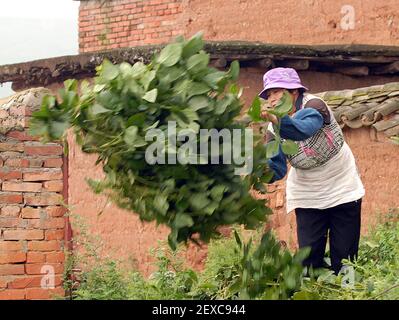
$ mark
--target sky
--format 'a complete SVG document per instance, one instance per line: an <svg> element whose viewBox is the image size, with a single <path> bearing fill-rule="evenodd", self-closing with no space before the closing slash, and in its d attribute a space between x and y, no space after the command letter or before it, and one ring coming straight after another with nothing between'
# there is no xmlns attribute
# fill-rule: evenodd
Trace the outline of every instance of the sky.
<svg viewBox="0 0 399 320"><path fill-rule="evenodd" d="M75 19L77 15L79 5L79 1L67 0L2 0L0 6L0 17L7 17L30 18L50 18Z"/></svg>
<svg viewBox="0 0 399 320"><path fill-rule="evenodd" d="M78 54L78 15L79 1L67 0L0 0L0 65L16 63L59 56ZM0 98L5 97L13 93L10 83L0 86Z"/></svg>

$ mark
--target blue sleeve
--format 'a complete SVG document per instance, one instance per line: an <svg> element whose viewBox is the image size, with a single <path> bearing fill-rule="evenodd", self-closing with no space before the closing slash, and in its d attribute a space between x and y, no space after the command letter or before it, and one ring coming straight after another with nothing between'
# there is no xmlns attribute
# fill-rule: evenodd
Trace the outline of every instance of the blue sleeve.
<svg viewBox="0 0 399 320"><path fill-rule="evenodd" d="M278 154L268 160L268 164L270 168L274 173L273 177L269 183L272 183L278 180L279 180L283 179L287 172L287 168L286 157L282 150L280 145Z"/></svg>
<svg viewBox="0 0 399 320"><path fill-rule="evenodd" d="M316 110L312 108L305 108L307 109L302 109L295 113L294 117L290 117L287 115L282 118L281 119L280 134L282 138L286 139L290 139L295 141L299 141L304 140L310 137L318 131L323 125L324 121L322 115Z"/></svg>

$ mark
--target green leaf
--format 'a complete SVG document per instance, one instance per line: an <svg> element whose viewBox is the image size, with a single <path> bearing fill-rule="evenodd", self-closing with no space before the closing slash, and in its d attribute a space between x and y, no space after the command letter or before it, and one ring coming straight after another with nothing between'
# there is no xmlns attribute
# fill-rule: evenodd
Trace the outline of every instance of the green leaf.
<svg viewBox="0 0 399 320"><path fill-rule="evenodd" d="M138 129L139 128L135 126L131 126L127 128L124 135L124 141L129 145L133 145L137 137Z"/></svg>
<svg viewBox="0 0 399 320"><path fill-rule="evenodd" d="M266 148L266 157L269 159L278 154L279 150L279 143L276 141L274 140L267 143Z"/></svg>
<svg viewBox="0 0 399 320"><path fill-rule="evenodd" d="M260 176L260 181L263 183L269 183L273 176L274 176L274 172L271 170L269 171L261 177Z"/></svg>
<svg viewBox="0 0 399 320"><path fill-rule="evenodd" d="M204 208L203 211L206 215L212 215L215 211L218 208L219 204L218 202L213 201Z"/></svg>
<svg viewBox="0 0 399 320"><path fill-rule="evenodd" d="M119 66L120 71L121 73L124 77L128 77L131 76L132 67L129 63L125 62L122 62Z"/></svg>
<svg viewBox="0 0 399 320"><path fill-rule="evenodd" d="M203 79L203 81L207 84L213 89L218 89L218 83L226 77L226 73L221 71L216 71L206 75Z"/></svg>
<svg viewBox="0 0 399 320"><path fill-rule="evenodd" d="M298 144L291 140L285 140L282 144L282 150L285 154L289 155L293 155L297 153L298 153L299 149Z"/></svg>
<svg viewBox="0 0 399 320"><path fill-rule="evenodd" d="M234 100L235 99L233 95L229 94L222 98L224 99L218 101L216 105L215 112L215 114L222 114L226 111L227 107L231 105Z"/></svg>
<svg viewBox="0 0 399 320"><path fill-rule="evenodd" d="M143 112L130 116L126 123L128 127L129 126L133 126L132 125L140 127L143 126L144 123L146 118L146 114Z"/></svg>
<svg viewBox="0 0 399 320"><path fill-rule="evenodd" d="M193 109L195 111L208 107L209 103L209 101L207 97L203 96L195 96L189 100L188 104L192 110Z"/></svg>
<svg viewBox="0 0 399 320"><path fill-rule="evenodd" d="M203 33L201 32L196 33L191 39L189 39L185 45L184 45L182 54L183 58L187 58L190 57L198 52L203 48L204 44L204 43L202 39Z"/></svg>
<svg viewBox="0 0 399 320"><path fill-rule="evenodd" d="M199 53L190 57L187 61L187 69L191 74L195 74L198 73L203 70L206 69L209 63L209 54L205 53Z"/></svg>
<svg viewBox="0 0 399 320"><path fill-rule="evenodd" d="M228 72L230 76L232 81L237 81L239 76L239 68L240 70L239 62L237 61L233 61L230 66L229 72Z"/></svg>
<svg viewBox="0 0 399 320"><path fill-rule="evenodd" d="M143 100L145 100L151 103L154 103L156 100L158 92L157 88L153 89L147 92L146 93L143 97Z"/></svg>
<svg viewBox="0 0 399 320"><path fill-rule="evenodd" d="M63 136L65 132L69 127L69 123L66 121L53 121L51 124L50 128L50 132L51 136L55 138L59 138Z"/></svg>
<svg viewBox="0 0 399 320"><path fill-rule="evenodd" d="M44 112L43 106L44 107L50 109L55 107L56 103L56 98L53 96L47 95L43 97L42 102L42 108Z"/></svg>
<svg viewBox="0 0 399 320"><path fill-rule="evenodd" d="M188 98L193 97L191 96L201 95L206 93L210 91L210 89L206 84L198 82L192 82L189 87L188 92Z"/></svg>
<svg viewBox="0 0 399 320"><path fill-rule="evenodd" d="M215 186L211 189L210 194L213 200L220 201L223 197L224 191L225 193L226 187L223 185L218 185L216 186Z"/></svg>
<svg viewBox="0 0 399 320"><path fill-rule="evenodd" d="M72 91L76 92L77 90L78 85L78 81L74 79L69 79L65 81L64 82L64 86L67 91Z"/></svg>
<svg viewBox="0 0 399 320"><path fill-rule="evenodd" d="M170 44L165 47L160 53L158 57L157 62L165 66L169 67L174 65L180 60L182 53L183 49L181 43L173 43L175 44Z"/></svg>
<svg viewBox="0 0 399 320"><path fill-rule="evenodd" d="M139 61L140 62L136 62L132 67L130 71L131 72L131 76L136 79L137 78L143 75L147 70L147 66L143 63Z"/></svg>
<svg viewBox="0 0 399 320"><path fill-rule="evenodd" d="M266 193L267 191L263 183L257 182L254 184L254 188L259 191L263 193Z"/></svg>
<svg viewBox="0 0 399 320"><path fill-rule="evenodd" d="M260 115L261 113L261 102L258 96L256 97L255 97L247 113L249 115L253 122L256 122L263 121L263 120Z"/></svg>
<svg viewBox="0 0 399 320"><path fill-rule="evenodd" d="M234 234L237 245L238 243L239 248L242 248L242 243L241 239L238 234L236 230L234 230Z"/></svg>
<svg viewBox="0 0 399 320"><path fill-rule="evenodd" d="M96 84L95 86L94 84L93 91L93 92L97 93L103 90L106 86L106 84Z"/></svg>
<svg viewBox="0 0 399 320"><path fill-rule="evenodd" d="M236 84L235 83L230 86L230 92L235 95L236 95L238 99L239 98L241 97L243 92L243 88L241 88Z"/></svg>
<svg viewBox="0 0 399 320"><path fill-rule="evenodd" d="M283 95L279 101L274 109L274 111L280 113L278 114L282 115L289 113L292 110L293 106L293 101L291 95L287 92L289 91L285 90Z"/></svg>
<svg viewBox="0 0 399 320"><path fill-rule="evenodd" d="M110 62L109 60L105 59L102 64L101 67L101 76L104 80L109 81L110 81L116 78L119 74L119 68Z"/></svg>
<svg viewBox="0 0 399 320"><path fill-rule="evenodd" d="M186 99L191 83L191 81L187 79L184 79L177 81L173 89L175 95L181 96L182 99Z"/></svg>
<svg viewBox="0 0 399 320"><path fill-rule="evenodd" d="M148 90L149 87L151 83L155 78L156 76L156 72L154 71L149 71L145 73L144 73L140 81L144 88L144 90Z"/></svg>
<svg viewBox="0 0 399 320"><path fill-rule="evenodd" d="M157 121L150 125L144 127L144 131L147 131L153 129L157 127L159 123L159 120L157 120Z"/></svg>
<svg viewBox="0 0 399 320"><path fill-rule="evenodd" d="M100 104L98 103L94 103L96 104L92 105L91 112L92 110L93 115L101 114L104 113L111 112L111 110L105 108Z"/></svg>
<svg viewBox="0 0 399 320"><path fill-rule="evenodd" d="M303 290L295 293L294 292L293 299L294 300L319 300L320 298L318 294L314 292L311 292Z"/></svg>
<svg viewBox="0 0 399 320"><path fill-rule="evenodd" d="M161 82L168 83L174 82L186 74L186 72L183 68L176 66L172 66L174 67L165 68L158 72L158 78L159 78Z"/></svg>
<svg viewBox="0 0 399 320"><path fill-rule="evenodd" d="M179 213L178 215L177 213L175 220L174 219L174 224L176 228L190 227L193 226L194 222L192 218L192 217L187 214Z"/></svg>
<svg viewBox="0 0 399 320"><path fill-rule="evenodd" d="M199 211L203 209L208 205L209 205L211 201L210 200L207 196L201 193L193 193L189 200L190 204L194 210Z"/></svg>
<svg viewBox="0 0 399 320"><path fill-rule="evenodd" d="M165 215L166 215L167 212L169 208L169 204L166 196L162 194L159 194L155 196L153 203L154 207L160 214Z"/></svg>

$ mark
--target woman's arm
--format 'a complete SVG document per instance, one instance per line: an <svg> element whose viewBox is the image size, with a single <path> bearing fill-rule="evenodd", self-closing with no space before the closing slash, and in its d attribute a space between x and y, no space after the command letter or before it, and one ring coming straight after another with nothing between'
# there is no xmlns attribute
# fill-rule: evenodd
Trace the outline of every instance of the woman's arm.
<svg viewBox="0 0 399 320"><path fill-rule="evenodd" d="M287 168L286 157L282 150L280 145L278 154L268 160L268 164L270 168L274 173L273 177L269 183L272 183L278 180L279 180L283 179L287 172Z"/></svg>
<svg viewBox="0 0 399 320"><path fill-rule="evenodd" d="M312 108L306 108L299 111L295 113L294 117L285 116L281 119L280 134L282 138L286 139L290 139L295 141L299 141L304 140L310 137L318 131L323 125L324 121L323 117L320 112Z"/></svg>

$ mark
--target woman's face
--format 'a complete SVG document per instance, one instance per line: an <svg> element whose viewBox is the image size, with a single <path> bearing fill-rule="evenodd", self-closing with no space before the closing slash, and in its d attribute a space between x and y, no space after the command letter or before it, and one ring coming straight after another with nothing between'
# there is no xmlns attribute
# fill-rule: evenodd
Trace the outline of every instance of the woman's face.
<svg viewBox="0 0 399 320"><path fill-rule="evenodd" d="M287 91L290 95L292 99L292 101L294 104L299 95L299 91L297 90L289 90L281 88L274 88L272 89L267 90L267 100L271 107L274 108L282 97L285 91Z"/></svg>
<svg viewBox="0 0 399 320"><path fill-rule="evenodd" d="M267 90L267 100L271 107L274 108L278 102L282 97L284 93L285 89L279 88L275 88Z"/></svg>

